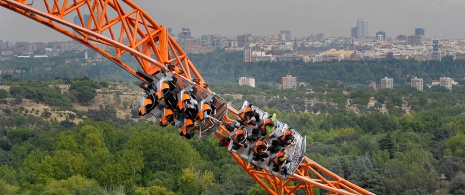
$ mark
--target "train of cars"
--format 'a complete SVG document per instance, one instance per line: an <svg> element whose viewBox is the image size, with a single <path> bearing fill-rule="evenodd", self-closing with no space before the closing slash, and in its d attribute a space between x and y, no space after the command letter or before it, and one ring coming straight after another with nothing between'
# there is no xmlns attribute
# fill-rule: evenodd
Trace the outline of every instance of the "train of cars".
<svg viewBox="0 0 465 195"><path fill-rule="evenodd" d="M219 133L218 128L222 125L229 131L229 135L222 134L221 146L227 147L229 151L237 154L246 160L257 169L265 170L283 178L295 172L304 158L306 139L295 130L287 124L277 120L276 114L270 114L245 101L241 109L235 113L238 119L231 119L228 115L228 109L227 102L222 98L206 89L205 86L200 86L198 82L192 81L178 74L177 70L167 68L165 71L151 75L141 72L136 72L147 81L139 85L146 92L140 100L139 113L140 117L149 114L157 117L160 126L172 125L180 129L180 135L190 139L198 133L197 140L203 139L214 133Z"/></svg>

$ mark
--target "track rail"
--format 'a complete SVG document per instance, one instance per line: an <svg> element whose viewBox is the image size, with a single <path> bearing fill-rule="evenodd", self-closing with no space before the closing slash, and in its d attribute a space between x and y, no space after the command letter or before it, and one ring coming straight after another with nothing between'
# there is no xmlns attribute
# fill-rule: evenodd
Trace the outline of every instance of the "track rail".
<svg viewBox="0 0 465 195"><path fill-rule="evenodd" d="M144 72L152 75L164 69L169 65L173 65L179 69L179 74L191 80L197 79L199 85L209 91L209 89L204 80L184 51L167 32L167 28L158 24L144 11L133 2L129 0L50 0L36 1L32 4L27 4L26 0L0 0L0 6L22 15L63 34L77 41L101 54L142 81L146 80L135 73L140 68ZM236 160L238 164L270 194L292 194L297 190L302 189L312 195L312 190L317 188L326 190L333 194L374 194L355 185L331 172L310 159L305 157L296 173L286 178L280 178L264 170L260 171L255 170L245 159L230 151L231 156ZM220 141L230 135L225 126L220 127L215 134ZM122 56L127 53L137 61L139 67L134 67L123 61ZM237 111L234 107L228 106L229 113L237 117ZM102 44L111 47L111 51L101 49ZM73 22L69 19L75 17L77 22ZM225 121L232 120L226 117Z"/></svg>

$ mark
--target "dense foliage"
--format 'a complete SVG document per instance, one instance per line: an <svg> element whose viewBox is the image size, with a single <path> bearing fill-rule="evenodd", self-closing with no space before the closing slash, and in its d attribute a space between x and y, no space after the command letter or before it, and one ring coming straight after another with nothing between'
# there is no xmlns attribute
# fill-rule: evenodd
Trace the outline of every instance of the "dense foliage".
<svg viewBox="0 0 465 195"><path fill-rule="evenodd" d="M191 55L192 59L198 62L200 71L211 81L210 86L236 108L247 100L271 113L277 113L279 119L291 125L307 138L307 156L344 178L377 194L463 194L465 177L465 88L456 85L451 92L440 87L426 88L422 93L405 85L399 85L394 89L373 90L365 86L349 85L342 82L363 83L374 73L385 76L391 76L407 83L406 72L422 77L417 71L423 70L424 78L434 79L438 76L463 77L459 62L445 60L440 62L392 61L332 62L309 64L301 62L287 62L242 64L240 54L220 52L206 55ZM183 139L179 134L179 130L172 127L160 128L151 122L117 118L115 107L103 103L99 108L85 111L75 111L76 115L68 114L65 120L58 122L48 110L37 117L25 108L4 104L3 100L13 103L26 99L68 111L74 101L84 105L95 97L96 89L109 84L85 79L17 82L3 80L0 84L11 86L8 94L0 90L0 131L0 191L9 194L238 194L263 194L263 190L234 161L223 148L218 147L218 142L213 136L202 142ZM310 74L307 87L302 86L294 90L277 90L275 75L280 76L297 67L303 70L292 74ZM224 81L234 81L244 73L257 78L257 87L238 86L227 82L214 82L222 77ZM338 76L358 68L369 69L359 74L348 76ZM69 86L70 93L63 93L57 84ZM73 118L86 119L76 125ZM318 73L306 72L307 68L314 71L320 69ZM394 76L385 73L395 72Z"/></svg>
<svg viewBox="0 0 465 195"><path fill-rule="evenodd" d="M164 194L244 194L247 190L251 194L259 194L263 192L251 178L242 171L224 149L219 147L216 139L212 137L203 142L189 141L178 135L178 130L172 127L160 128L151 123L118 119L115 114L116 110L110 106L102 106L97 110L90 109L86 112L77 112L76 117L93 119L82 122L76 126L73 122L49 120L45 117L37 117L14 107L0 111L3 136L0 140L0 187L2 191L18 194L33 192L48 194L87 194L123 192L129 194L146 194L150 192ZM263 106L269 112L277 113L279 119L290 124L307 138L307 156L339 175L364 188L378 194L429 194L440 191L458 194L464 189L460 183L463 179L465 152L465 115L465 108L460 104L465 98L465 93L422 92L400 89L374 92L360 88L327 88L327 93L314 92L310 97L328 101L341 98L347 103L348 99L357 98L364 99L373 97L380 100L382 107L395 99L401 99L404 105L421 99L418 109L407 114L393 104L386 114L376 109L367 109L359 113L340 108L330 108L328 114L315 114L276 109L287 106L293 107L300 102L293 102L290 97L307 98L306 88L294 91L276 91L266 87L254 89L236 86L230 93L243 92L243 98L252 98L256 96L283 96L290 93L295 94ZM238 104L241 100L222 94ZM328 107L337 107L337 103L328 103ZM223 84L215 87L221 93ZM262 103L256 97L255 102ZM396 110L393 115L390 109Z"/></svg>

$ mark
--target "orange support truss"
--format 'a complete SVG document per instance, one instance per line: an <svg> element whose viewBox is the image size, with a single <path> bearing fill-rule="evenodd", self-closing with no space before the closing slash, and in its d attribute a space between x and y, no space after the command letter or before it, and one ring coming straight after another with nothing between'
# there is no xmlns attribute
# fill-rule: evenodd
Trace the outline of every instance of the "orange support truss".
<svg viewBox="0 0 465 195"><path fill-rule="evenodd" d="M196 78L200 81L200 85L205 86L205 82L184 51L167 32L167 28L156 23L149 15L130 0L50 0L36 1L32 4L27 4L26 0L0 0L0 6L20 14L55 30L89 47L112 61L139 79L145 81L142 77L138 76L135 69L139 69L149 74L153 74L165 68L169 65L173 65L182 70L182 75L191 80ZM363 194L368 195L372 193L345 180L308 158L304 159L296 173L285 179L276 176L264 170L256 170L244 159L234 153L230 153L240 166L264 188L269 194L292 194L297 190L305 190L308 194L312 194L312 190L316 188L328 190L331 194ZM133 67L123 61L121 57L127 53L135 59L140 67ZM223 139L230 134L223 125L216 134L219 139ZM66 19L77 17L79 22L74 23ZM101 49L102 44L110 48L112 52ZM228 107L232 114L238 113L234 108ZM35 7L42 7L42 10Z"/></svg>

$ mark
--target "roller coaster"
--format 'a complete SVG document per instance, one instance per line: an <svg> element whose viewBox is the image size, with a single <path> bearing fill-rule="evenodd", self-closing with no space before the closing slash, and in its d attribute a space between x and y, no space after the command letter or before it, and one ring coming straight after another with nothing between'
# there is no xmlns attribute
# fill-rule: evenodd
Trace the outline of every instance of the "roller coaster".
<svg viewBox="0 0 465 195"><path fill-rule="evenodd" d="M213 135L218 138L221 147L225 148L241 167L270 194L294 194L297 190L312 194L315 188L323 189L332 194L356 194L371 195L372 193L342 178L321 166L304 155L306 151L306 138L288 124L278 120L273 113L268 113L247 102L238 110L227 104L225 100L212 91L183 50L169 34L166 27L158 24L142 9L130 0L49 0L30 2L23 0L0 0L0 6L29 18L61 33L77 41L101 54L140 80L145 93L140 102L139 116L150 114L159 118L160 126L173 125L180 128L180 134L190 140L194 135L198 131L197 141ZM128 54L136 60L140 68L133 68L121 57ZM75 17L79 18L78 22L68 20ZM112 50L103 50L101 45L106 46ZM83 16L89 14L89 19Z"/></svg>

